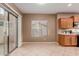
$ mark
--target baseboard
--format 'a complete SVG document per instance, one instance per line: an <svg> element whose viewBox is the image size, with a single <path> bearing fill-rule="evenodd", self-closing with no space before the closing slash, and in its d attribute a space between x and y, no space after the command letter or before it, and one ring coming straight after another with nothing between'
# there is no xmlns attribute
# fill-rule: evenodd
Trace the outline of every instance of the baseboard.
<svg viewBox="0 0 79 59"><path fill-rule="evenodd" d="M56 42L23 42L23 44L28 43L58 43Z"/></svg>

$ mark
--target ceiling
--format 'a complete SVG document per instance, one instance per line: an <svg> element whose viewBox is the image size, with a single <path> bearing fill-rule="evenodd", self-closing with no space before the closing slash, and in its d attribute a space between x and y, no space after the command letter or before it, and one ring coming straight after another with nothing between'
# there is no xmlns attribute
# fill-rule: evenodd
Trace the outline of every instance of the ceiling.
<svg viewBox="0 0 79 59"><path fill-rule="evenodd" d="M67 12L72 13L79 13L79 3L72 3L72 6L68 7L68 3L49 3L45 4L37 3L15 3L15 4L18 8L23 14L53 14L60 13L64 12L64 13L66 12L69 13Z"/></svg>

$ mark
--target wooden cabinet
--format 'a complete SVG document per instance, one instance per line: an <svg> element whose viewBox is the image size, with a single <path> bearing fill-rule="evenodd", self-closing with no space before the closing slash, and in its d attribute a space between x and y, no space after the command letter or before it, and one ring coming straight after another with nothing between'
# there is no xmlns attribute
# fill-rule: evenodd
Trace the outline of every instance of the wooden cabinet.
<svg viewBox="0 0 79 59"><path fill-rule="evenodd" d="M68 36L64 36L64 45L71 45L71 39L70 38L72 37Z"/></svg>
<svg viewBox="0 0 79 59"><path fill-rule="evenodd" d="M64 36L63 35L59 35L58 37L58 41L60 45L64 45Z"/></svg>
<svg viewBox="0 0 79 59"><path fill-rule="evenodd" d="M73 28L73 18L62 18L60 19L59 20L59 28L67 29L68 28Z"/></svg>
<svg viewBox="0 0 79 59"><path fill-rule="evenodd" d="M59 35L59 40L58 40L60 45L65 46L76 46L77 44L77 39L76 35Z"/></svg>
<svg viewBox="0 0 79 59"><path fill-rule="evenodd" d="M73 45L77 45L77 36L72 36L71 39L71 44Z"/></svg>
<svg viewBox="0 0 79 59"><path fill-rule="evenodd" d="M72 16L72 17L74 21L74 23L77 22L79 22L79 16Z"/></svg>

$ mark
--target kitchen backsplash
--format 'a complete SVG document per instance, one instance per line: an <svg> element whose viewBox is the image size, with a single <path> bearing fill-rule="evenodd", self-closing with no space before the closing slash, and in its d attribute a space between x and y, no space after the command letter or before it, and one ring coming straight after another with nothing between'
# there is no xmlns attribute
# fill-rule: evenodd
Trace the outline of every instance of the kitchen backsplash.
<svg viewBox="0 0 79 59"><path fill-rule="evenodd" d="M59 29L58 33L70 34L75 33L75 34L79 34L79 29Z"/></svg>

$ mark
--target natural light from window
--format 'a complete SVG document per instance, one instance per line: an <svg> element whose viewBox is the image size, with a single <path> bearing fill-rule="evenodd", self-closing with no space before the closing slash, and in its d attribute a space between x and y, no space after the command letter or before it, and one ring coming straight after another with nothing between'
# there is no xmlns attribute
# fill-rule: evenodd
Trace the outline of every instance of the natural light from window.
<svg viewBox="0 0 79 59"><path fill-rule="evenodd" d="M44 20L33 20L32 23L32 37L42 37L47 36L48 30L47 31L48 25L48 21Z"/></svg>

